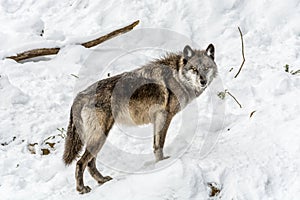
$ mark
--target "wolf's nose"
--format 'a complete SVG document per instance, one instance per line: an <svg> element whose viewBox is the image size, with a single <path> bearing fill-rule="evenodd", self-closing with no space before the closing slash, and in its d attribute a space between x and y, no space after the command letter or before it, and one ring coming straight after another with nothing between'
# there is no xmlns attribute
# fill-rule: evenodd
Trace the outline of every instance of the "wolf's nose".
<svg viewBox="0 0 300 200"><path fill-rule="evenodd" d="M204 87L207 83L207 81L205 80L200 80L201 86Z"/></svg>

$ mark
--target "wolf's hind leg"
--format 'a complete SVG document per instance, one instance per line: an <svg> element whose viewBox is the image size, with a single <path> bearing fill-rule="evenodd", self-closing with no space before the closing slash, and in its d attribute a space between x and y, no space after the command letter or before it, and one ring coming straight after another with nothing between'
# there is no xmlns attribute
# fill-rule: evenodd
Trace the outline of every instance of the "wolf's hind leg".
<svg viewBox="0 0 300 200"><path fill-rule="evenodd" d="M79 161L77 162L76 171L76 176L77 188L76 186L77 191L82 194L85 193L90 192L90 190L89 186L84 186L83 178L83 174L86 167L88 166L88 169L92 176L98 178L103 181L103 179L108 181L109 178L106 178L101 175L96 168L95 161L95 157L102 147L104 145L107 135L105 132L101 132L97 134L95 133L86 144L86 149L83 155Z"/></svg>
<svg viewBox="0 0 300 200"><path fill-rule="evenodd" d="M84 186L83 178L83 174L86 167L93 172L92 176L94 177L98 176L99 180L103 177L96 169L95 162L91 160L93 160L101 149L105 142L109 132L114 122L112 116L106 116L99 112L98 118L96 112L96 118L93 112L88 112L86 119L86 129L85 129L87 137L86 142L86 149L81 159L77 162L76 171L76 175L77 189L81 194L89 192L91 190L88 186ZM104 177L105 180L110 179L105 177ZM90 162L90 167L89 165Z"/></svg>
<svg viewBox="0 0 300 200"><path fill-rule="evenodd" d="M82 194L90 192L91 188L88 186L84 186L83 178L83 174L86 167L88 163L93 157L91 153L88 151L86 149L83 155L77 163L76 166L76 188L79 193Z"/></svg>
<svg viewBox="0 0 300 200"><path fill-rule="evenodd" d="M86 149L92 154L92 158L89 161L87 167L88 165L88 170L92 177L100 184L102 184L112 179L111 177L107 176L104 177L97 169L96 166L96 156L103 146L105 142L109 132L114 123L113 117L110 115L104 115L103 113L99 112L98 113L98 120L102 122L102 124L100 127L98 123L93 123L95 128L92 130L88 142L87 140Z"/></svg>
<svg viewBox="0 0 300 200"><path fill-rule="evenodd" d="M100 184L102 184L112 179L110 176L105 176L105 177L97 170L96 165L96 157L94 157L88 164L88 170L92 177Z"/></svg>

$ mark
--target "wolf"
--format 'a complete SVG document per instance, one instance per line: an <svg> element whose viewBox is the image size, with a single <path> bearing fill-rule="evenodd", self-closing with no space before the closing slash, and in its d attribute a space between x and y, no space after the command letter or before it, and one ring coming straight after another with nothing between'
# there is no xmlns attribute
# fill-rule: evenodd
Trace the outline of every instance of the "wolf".
<svg viewBox="0 0 300 200"><path fill-rule="evenodd" d="M111 128L116 123L131 125L139 125L152 123L154 127L153 149L154 149L155 160L158 161L169 158L163 154L163 149L168 128L173 117L189 103L197 97L204 91L217 75L217 66L214 60L215 56L215 47L210 43L205 50L193 49L187 44L182 51L175 53L167 53L164 57L152 61L137 69L98 81L77 94L71 107L69 124L67 130L67 134L63 159L66 165L70 165L78 156L83 146L85 146L85 150L83 154L76 164L76 189L81 194L90 192L91 188L84 185L83 174L86 168L94 179L100 184L102 184L112 179L111 177L102 175L96 168L96 156L103 146Z"/></svg>

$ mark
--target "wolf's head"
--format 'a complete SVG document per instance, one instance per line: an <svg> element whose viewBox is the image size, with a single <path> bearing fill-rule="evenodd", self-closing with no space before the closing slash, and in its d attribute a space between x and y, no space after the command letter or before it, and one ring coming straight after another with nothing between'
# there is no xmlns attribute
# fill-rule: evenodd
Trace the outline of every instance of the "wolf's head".
<svg viewBox="0 0 300 200"><path fill-rule="evenodd" d="M182 65L179 71L179 76L182 81L191 89L195 91L196 96L200 95L205 88L210 84L213 79L217 74L217 66L214 60L214 54L215 50L213 45L211 43L206 50L193 50L190 46L186 45L183 50Z"/></svg>

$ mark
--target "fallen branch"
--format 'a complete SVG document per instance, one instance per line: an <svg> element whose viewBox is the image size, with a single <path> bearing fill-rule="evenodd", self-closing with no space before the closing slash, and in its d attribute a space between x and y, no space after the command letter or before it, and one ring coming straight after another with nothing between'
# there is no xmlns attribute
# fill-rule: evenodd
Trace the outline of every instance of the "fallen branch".
<svg viewBox="0 0 300 200"><path fill-rule="evenodd" d="M238 78L237 77L241 71L243 66L245 62L244 49L243 35L239 26L238 29L240 34L242 45L242 54L243 60L241 65L237 73L234 78Z"/></svg>
<svg viewBox="0 0 300 200"><path fill-rule="evenodd" d="M60 48L43 48L39 49L35 49L27 51L20 53L15 56L5 57L11 59L12 59L18 62L22 60L23 60L40 56L50 55L57 54L59 52Z"/></svg>
<svg viewBox="0 0 300 200"><path fill-rule="evenodd" d="M60 48L58 47L54 48L45 48L35 49L19 53L15 56L10 56L5 58L7 58L12 59L18 62L22 60L23 60L40 56L51 55L57 54L59 52ZM111 32L105 35L91 41L90 41L80 44L81 45L87 48L90 48L97 45L102 43L121 34L123 34L133 29L139 22L139 20L136 21L129 25Z"/></svg>

